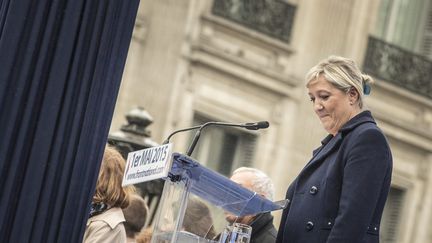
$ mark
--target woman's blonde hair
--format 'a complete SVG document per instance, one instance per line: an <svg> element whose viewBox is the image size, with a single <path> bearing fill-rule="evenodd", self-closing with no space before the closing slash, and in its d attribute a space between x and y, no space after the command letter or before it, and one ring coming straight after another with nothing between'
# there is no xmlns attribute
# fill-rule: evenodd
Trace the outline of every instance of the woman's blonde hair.
<svg viewBox="0 0 432 243"><path fill-rule="evenodd" d="M350 59L344 57L336 56L331 56L319 62L319 63L310 69L306 76L306 87L308 87L311 82L317 79L321 75L329 82L342 91L347 92L353 87L355 88L359 95L359 107L362 108L363 106L363 102L364 94L368 94L370 91L370 84L374 82L371 77L362 73L354 61Z"/></svg>
<svg viewBox="0 0 432 243"><path fill-rule="evenodd" d="M102 202L107 204L112 207L119 207L124 208L129 205L130 196L134 191L133 187L130 186L126 187L122 187L122 181L125 168L125 161L121 155L118 151L111 147L107 146L104 153L103 158L101 165L97 182L96 189L93 199L93 202L98 203Z"/></svg>

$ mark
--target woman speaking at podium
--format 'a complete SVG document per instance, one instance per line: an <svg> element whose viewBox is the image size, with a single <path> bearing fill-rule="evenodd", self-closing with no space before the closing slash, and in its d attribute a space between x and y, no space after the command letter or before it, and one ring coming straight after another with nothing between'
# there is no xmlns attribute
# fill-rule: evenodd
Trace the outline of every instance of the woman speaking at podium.
<svg viewBox="0 0 432 243"><path fill-rule="evenodd" d="M313 156L289 187L286 196L290 201L289 205L283 212L282 218L277 239L279 243L378 243L381 217L390 186L392 167L392 157L390 149L385 137L374 121L370 111L364 109L363 101L364 95L368 95L371 89L369 85L372 81L370 77L361 73L353 60L336 56L331 56L310 69L306 77L306 86L314 110L324 128L329 134L322 142L321 146L313 151Z"/></svg>

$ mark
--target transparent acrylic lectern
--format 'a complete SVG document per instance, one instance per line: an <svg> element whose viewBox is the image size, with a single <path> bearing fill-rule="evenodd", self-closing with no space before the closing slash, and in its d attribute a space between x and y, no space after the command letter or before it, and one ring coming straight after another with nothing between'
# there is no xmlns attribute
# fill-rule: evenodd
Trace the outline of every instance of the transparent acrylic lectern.
<svg viewBox="0 0 432 243"><path fill-rule="evenodd" d="M156 217L151 243L170 243L177 242L181 243L208 242L218 242L217 237L218 232L214 229L213 225L207 225L206 217L209 211L199 207L203 202L210 206L220 208L219 212L210 210L210 213L223 215L226 212L239 217L246 215L250 215L282 209L287 206L287 200L273 202L243 187L226 177L203 166L188 156L178 153L173 153L172 164L169 176L166 180L158 212ZM191 205L197 205L199 201L198 207ZM226 221L222 224L228 224Z"/></svg>

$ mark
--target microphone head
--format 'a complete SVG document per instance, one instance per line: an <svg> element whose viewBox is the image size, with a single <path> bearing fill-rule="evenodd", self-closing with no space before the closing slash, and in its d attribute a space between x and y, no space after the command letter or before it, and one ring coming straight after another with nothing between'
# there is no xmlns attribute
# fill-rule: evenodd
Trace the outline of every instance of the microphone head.
<svg viewBox="0 0 432 243"><path fill-rule="evenodd" d="M267 121L259 121L261 122L257 122L257 128L260 129L264 129L269 127L269 122Z"/></svg>
<svg viewBox="0 0 432 243"><path fill-rule="evenodd" d="M269 127L269 122L267 121L259 121L261 122L250 123L246 123L244 127L249 130L253 130L264 129Z"/></svg>

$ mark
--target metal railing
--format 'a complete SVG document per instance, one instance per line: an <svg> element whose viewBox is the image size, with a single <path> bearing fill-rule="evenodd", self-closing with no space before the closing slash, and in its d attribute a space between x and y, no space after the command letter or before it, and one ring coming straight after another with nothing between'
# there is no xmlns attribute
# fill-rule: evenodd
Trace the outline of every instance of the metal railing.
<svg viewBox="0 0 432 243"><path fill-rule="evenodd" d="M432 61L420 55L413 53L402 48L371 36L370 35L363 67L365 72L385 81L391 83L432 100Z"/></svg>
<svg viewBox="0 0 432 243"><path fill-rule="evenodd" d="M270 36L288 43L291 37L291 32L293 24L296 7L286 2L279 0L259 0L247 1L225 0L215 0L212 7L212 12L213 14L235 22L246 27Z"/></svg>

